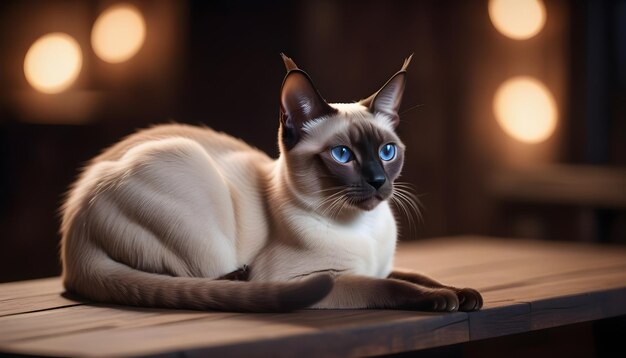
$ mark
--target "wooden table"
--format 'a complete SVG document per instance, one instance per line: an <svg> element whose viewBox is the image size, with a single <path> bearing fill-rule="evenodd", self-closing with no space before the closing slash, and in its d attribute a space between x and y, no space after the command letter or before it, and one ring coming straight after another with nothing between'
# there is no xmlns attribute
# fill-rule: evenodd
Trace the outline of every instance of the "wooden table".
<svg viewBox="0 0 626 358"><path fill-rule="evenodd" d="M0 352L40 355L83 356L118 356L151 355L184 352L191 355L234 356L333 356L340 357L384 354L453 344L594 320L626 314L626 248L616 247L465 236L430 240L400 245L397 257L397 266L419 270L450 284L477 288L484 294L485 306L480 312L442 314L384 310L306 310L289 314L248 314L150 309L94 304L64 297L59 277L0 285Z"/></svg>

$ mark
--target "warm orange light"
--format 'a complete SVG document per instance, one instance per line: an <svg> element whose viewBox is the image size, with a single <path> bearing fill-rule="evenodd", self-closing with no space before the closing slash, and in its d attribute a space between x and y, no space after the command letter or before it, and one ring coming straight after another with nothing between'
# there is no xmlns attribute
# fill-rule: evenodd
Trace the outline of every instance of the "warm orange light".
<svg viewBox="0 0 626 358"><path fill-rule="evenodd" d="M39 91L46 93L57 93L62 91L69 87L77 78L82 66L82 55L80 47L76 40L67 34L63 33L51 33L43 36L33 43L26 54L24 62L24 70L25 76L30 85Z"/></svg>
<svg viewBox="0 0 626 358"><path fill-rule="evenodd" d="M494 113L498 122L507 134L520 141L530 143L536 143L546 140L555 130L557 119L557 112L555 100L549 90L539 81L531 77L521 76L506 80L498 89L494 98Z"/></svg>
<svg viewBox="0 0 626 358"><path fill-rule="evenodd" d="M119 4L111 7L103 12L98 18L94 24L92 31L91 38L93 48L98 57L107 62L112 63L120 63L128 60L138 52L144 43L146 32L146 28L144 19L139 10L134 6L127 4Z"/></svg>
<svg viewBox="0 0 626 358"><path fill-rule="evenodd" d="M490 0L488 6L489 15L492 22L496 29L504 35L517 40L522 40L530 38L539 33L544 27L546 20L546 13L545 6L542 0Z"/></svg>

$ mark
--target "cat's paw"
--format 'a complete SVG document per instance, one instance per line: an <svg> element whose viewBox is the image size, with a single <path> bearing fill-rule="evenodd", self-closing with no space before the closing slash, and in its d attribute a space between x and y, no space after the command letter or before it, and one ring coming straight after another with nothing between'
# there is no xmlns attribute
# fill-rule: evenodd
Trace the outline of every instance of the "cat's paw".
<svg viewBox="0 0 626 358"><path fill-rule="evenodd" d="M460 305L459 297L455 291L445 288L439 288L433 289L423 293L424 305L424 309L428 311L439 312L454 312L458 310Z"/></svg>
<svg viewBox="0 0 626 358"><path fill-rule="evenodd" d="M483 304L483 299L480 293L474 289L468 288L464 288L458 289L458 287L455 291L460 305L458 310L463 312L476 311L482 308Z"/></svg>

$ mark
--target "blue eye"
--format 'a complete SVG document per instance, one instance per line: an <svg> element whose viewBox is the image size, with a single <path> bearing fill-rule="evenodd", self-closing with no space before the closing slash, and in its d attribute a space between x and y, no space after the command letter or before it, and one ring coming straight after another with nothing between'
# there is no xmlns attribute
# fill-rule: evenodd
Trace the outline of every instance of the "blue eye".
<svg viewBox="0 0 626 358"><path fill-rule="evenodd" d="M396 148L395 144L391 143L387 143L389 144L386 144L380 149L379 154L380 158L385 161L389 161L393 159L395 157L396 153Z"/></svg>
<svg viewBox="0 0 626 358"><path fill-rule="evenodd" d="M345 146L336 146L331 149L331 154L334 160L335 159L337 162L342 163L346 163L353 159L353 155L349 148Z"/></svg>

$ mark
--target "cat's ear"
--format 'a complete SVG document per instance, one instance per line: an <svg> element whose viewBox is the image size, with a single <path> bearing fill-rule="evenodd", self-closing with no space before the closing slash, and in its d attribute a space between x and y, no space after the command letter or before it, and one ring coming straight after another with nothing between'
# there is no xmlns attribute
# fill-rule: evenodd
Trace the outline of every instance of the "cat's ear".
<svg viewBox="0 0 626 358"><path fill-rule="evenodd" d="M287 56L283 53L281 53L281 58L282 58L286 68L287 72L291 71L292 70L299 69L298 67L292 59Z"/></svg>
<svg viewBox="0 0 626 358"><path fill-rule="evenodd" d="M405 60L401 70L391 77L381 89L369 97L359 102L360 104L369 108L370 112L383 114L389 117L393 125L397 126L399 122L399 117L398 112L405 86L406 78L406 70L411 61L413 54Z"/></svg>
<svg viewBox="0 0 626 358"><path fill-rule="evenodd" d="M332 107L323 99L307 74L298 68L292 60L283 55L286 66L289 71L284 80L281 91L280 120L281 120L283 141L287 149L291 149L300 139L302 128L306 122L319 118L333 114L337 111Z"/></svg>

